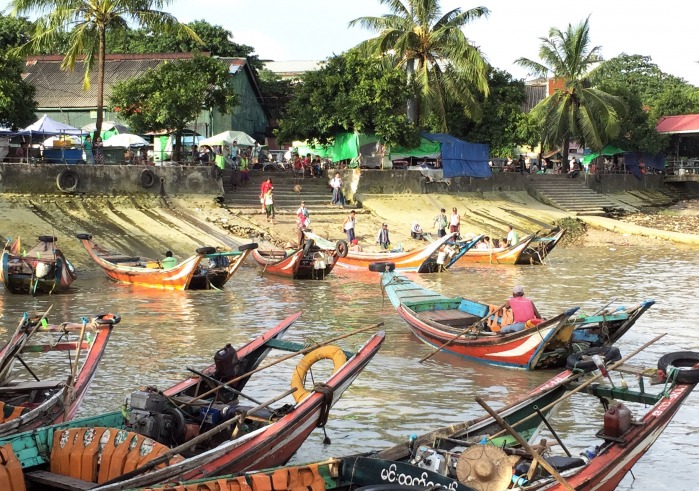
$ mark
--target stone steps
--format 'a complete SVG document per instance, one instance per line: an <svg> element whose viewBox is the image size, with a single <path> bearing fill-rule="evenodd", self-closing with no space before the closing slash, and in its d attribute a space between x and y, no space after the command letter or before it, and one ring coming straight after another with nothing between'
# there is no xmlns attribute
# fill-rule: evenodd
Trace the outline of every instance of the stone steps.
<svg viewBox="0 0 699 491"><path fill-rule="evenodd" d="M536 175L528 182L538 195L539 199L568 212L580 215L605 215L604 208L617 208L619 204L587 187L582 178L571 179L564 175Z"/></svg>

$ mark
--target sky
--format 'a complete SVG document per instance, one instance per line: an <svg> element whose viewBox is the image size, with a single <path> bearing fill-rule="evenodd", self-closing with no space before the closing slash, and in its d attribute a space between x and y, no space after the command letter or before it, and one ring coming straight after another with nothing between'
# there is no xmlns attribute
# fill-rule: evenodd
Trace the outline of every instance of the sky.
<svg viewBox="0 0 699 491"><path fill-rule="evenodd" d="M470 22L463 30L471 42L480 48L489 62L497 68L508 71L516 78L529 78L526 71L514 64L515 59L523 57L537 61L541 37L547 37L551 26L565 31L568 24L577 25L589 16L592 46L600 46L603 59L610 59L622 53L648 56L665 72L682 78L699 87L699 31L697 24L699 4L682 0L651 1L647 0L587 0L574 2L569 0L485 0L470 2L441 0L443 13L456 7L464 9L482 6L490 9L490 16ZM371 32L358 27L348 28L349 21L359 17L385 14L389 10L377 0L173 0L167 9L183 22L201 19L224 27L233 33L235 42L252 45L260 58L278 61L303 60L321 60L344 51L372 36ZM0 10L5 10L10 1L0 0Z"/></svg>

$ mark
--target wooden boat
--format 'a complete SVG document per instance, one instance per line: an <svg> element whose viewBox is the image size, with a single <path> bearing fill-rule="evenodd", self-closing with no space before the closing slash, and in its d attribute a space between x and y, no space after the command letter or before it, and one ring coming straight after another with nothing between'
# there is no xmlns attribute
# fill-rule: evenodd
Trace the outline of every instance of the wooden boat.
<svg viewBox="0 0 699 491"><path fill-rule="evenodd" d="M285 464L316 427L324 427L331 408L378 351L385 337L382 331L371 336L355 354L327 344L305 348L302 344L283 341L279 339L300 314L296 314L236 351L229 345L216 353L215 365L161 392L147 389L134 392L131 396L127 420L120 411L48 427L0 440L0 448L12 448L23 469L21 480L47 487L54 485L77 489L117 490L138 488L169 480L193 479ZM256 401L248 382L253 374L282 360L306 353L292 375L292 389L264 403ZM316 361L332 358L334 370L324 381L316 375L314 388L307 390L303 385L305 375ZM264 366L259 363L272 348L287 351L288 355ZM296 403L272 408L273 403L293 393ZM262 381L259 389L266 390L269 384ZM244 405L242 399L251 400L254 406Z"/></svg>
<svg viewBox="0 0 699 491"><path fill-rule="evenodd" d="M593 315L573 315L578 309L571 309L547 321L532 325L522 331L505 334L499 332L502 327L512 323L512 313L501 308L458 297L449 297L423 287L391 271L390 263L374 263L372 270L383 270L381 280L383 288L399 315L405 320L416 337L430 346L439 347L449 342L444 351L469 359L496 365L528 369L555 368L563 366L574 347L579 350L588 347L599 347L610 346L629 330L637 320L654 302L650 300L622 310L613 307Z"/></svg>
<svg viewBox="0 0 699 491"><path fill-rule="evenodd" d="M594 382L602 376L584 379L569 371L564 371L523 398L494 412L480 400L487 413L476 419L440 428L383 450L331 459L321 462L277 468L257 472L184 482L147 489L153 491L246 490L273 489L277 491L295 491L299 489L351 491L359 488L386 491L404 491L408 489L448 489L456 491L473 491L514 489L528 491L573 489L577 491L593 490L612 491L659 437L696 386L699 370L691 368L692 377L688 379L667 377L668 385L651 392L641 383L636 388L616 388ZM588 417L592 428L598 428L593 446L576 432L561 437L569 423L557 424L555 410L577 391L580 398L590 399L582 415ZM664 355L691 364L699 363L699 353L684 353ZM554 476L532 459L533 452L543 456L547 466L558 474ZM502 430L502 421L511 427L511 433ZM594 410L595 401L601 402L601 411ZM517 437L527 444L526 449L517 441Z"/></svg>
<svg viewBox="0 0 699 491"><path fill-rule="evenodd" d="M106 250L93 242L90 234L81 233L76 235L94 261L98 264L109 278L115 281L150 287L179 290L196 289L221 289L238 269L251 250L257 247L255 243L240 245L237 251L219 252L213 247L204 247L196 249L196 255L189 257L173 268L163 269L159 261L137 256L130 256ZM204 259L210 260L208 265L201 264Z"/></svg>
<svg viewBox="0 0 699 491"><path fill-rule="evenodd" d="M532 265L543 264L548 254L553 250L566 233L566 228L554 228L543 234L537 233L533 239L517 260L515 264L521 264Z"/></svg>
<svg viewBox="0 0 699 491"><path fill-rule="evenodd" d="M58 293L67 291L77 276L73 266L56 246L57 238L52 236L39 236L37 244L25 253L20 252L20 240L18 239L9 243L2 252L0 276L7 292L20 294Z"/></svg>
<svg viewBox="0 0 699 491"><path fill-rule="evenodd" d="M59 325L48 324L44 317L31 319L25 314L11 339L0 352L0 437L72 419L79 407L95 375L113 328L120 320L119 316L104 314L91 319L83 318L81 323L63 323ZM40 380L36 375L26 354L40 355L67 350L68 360L63 366L56 357L51 364L51 375ZM40 343L41 334L46 338Z"/></svg>
<svg viewBox="0 0 699 491"><path fill-rule="evenodd" d="M524 237L514 246L502 248L494 248L484 249L472 248L460 258L459 263L462 266L468 263L503 264L517 264L524 260L523 256L526 250L530 248L530 244L536 239L536 235L532 234Z"/></svg>
<svg viewBox="0 0 699 491"><path fill-rule="evenodd" d="M347 245L343 242L330 249L318 246L313 239L307 239L303 248L288 251L276 250L261 251L257 249L252 252L252 257L262 269L262 273L304 280L313 279L323 279L330 274L342 254L347 254Z"/></svg>
<svg viewBox="0 0 699 491"><path fill-rule="evenodd" d="M421 248L408 252L348 252L346 256L338 259L337 266L345 269L366 271L371 263L383 261L391 261L395 266L396 270L407 272L414 271L421 273L430 273L444 271L452 266L480 241L482 234L469 241L456 241L456 234L451 233ZM316 244L323 246L330 242L314 234L306 233L307 237L315 240Z"/></svg>

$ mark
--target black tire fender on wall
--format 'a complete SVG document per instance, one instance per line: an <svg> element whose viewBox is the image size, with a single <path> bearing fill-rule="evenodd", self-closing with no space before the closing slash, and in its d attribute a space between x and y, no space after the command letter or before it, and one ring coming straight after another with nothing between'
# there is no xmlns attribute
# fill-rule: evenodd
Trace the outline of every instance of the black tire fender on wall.
<svg viewBox="0 0 699 491"><path fill-rule="evenodd" d="M204 188L204 183L203 179L201 175L197 173L188 175L186 181L186 186L187 190L191 193L201 193Z"/></svg>
<svg viewBox="0 0 699 491"><path fill-rule="evenodd" d="M56 184L58 188L61 192L68 193L75 192L79 183L79 175L75 170L71 169L64 169L56 176Z"/></svg>
<svg viewBox="0 0 699 491"><path fill-rule="evenodd" d="M150 169L143 169L139 177L139 182L142 187L148 189L154 186L157 180L156 174Z"/></svg>

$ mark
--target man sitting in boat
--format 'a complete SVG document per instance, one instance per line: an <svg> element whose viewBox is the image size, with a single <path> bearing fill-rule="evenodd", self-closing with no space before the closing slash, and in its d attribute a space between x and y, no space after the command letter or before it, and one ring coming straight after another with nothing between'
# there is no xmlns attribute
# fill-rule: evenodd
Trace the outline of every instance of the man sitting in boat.
<svg viewBox="0 0 699 491"><path fill-rule="evenodd" d="M161 265L163 269L170 269L176 267L178 262L171 251L167 251L165 254L165 258L161 260Z"/></svg>
<svg viewBox="0 0 699 491"><path fill-rule="evenodd" d="M358 239L354 238L351 242L349 249L350 252L363 252L363 250L362 246L358 244Z"/></svg>
<svg viewBox="0 0 699 491"><path fill-rule="evenodd" d="M512 324L503 327L500 332L504 334L516 332L520 331L524 329L528 321L538 321L542 318L532 300L524 296L524 291L523 286L518 285L513 288L512 297L505 302L504 308L511 308L514 320Z"/></svg>

